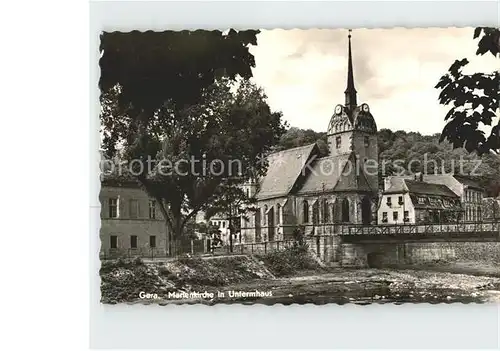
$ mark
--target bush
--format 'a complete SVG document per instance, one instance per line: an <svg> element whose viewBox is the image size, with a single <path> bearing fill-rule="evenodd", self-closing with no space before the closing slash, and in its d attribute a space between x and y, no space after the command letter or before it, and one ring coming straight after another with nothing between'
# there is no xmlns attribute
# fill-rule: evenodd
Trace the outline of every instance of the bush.
<svg viewBox="0 0 500 351"><path fill-rule="evenodd" d="M306 245L296 245L283 251L275 252L260 256L258 256L266 265L269 270L276 276L281 277L292 275L301 270L316 269L320 268L318 264L310 256Z"/></svg>

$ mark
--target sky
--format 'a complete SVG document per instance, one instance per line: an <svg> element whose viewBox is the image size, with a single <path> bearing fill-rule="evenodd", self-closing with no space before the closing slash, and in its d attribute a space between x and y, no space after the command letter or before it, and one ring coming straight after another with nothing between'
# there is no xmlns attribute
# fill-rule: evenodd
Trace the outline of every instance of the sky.
<svg viewBox="0 0 500 351"><path fill-rule="evenodd" d="M379 129L386 128L394 130L417 131L423 134L440 133L445 123L444 118L449 108L438 104L439 90L433 88L456 59L468 58L471 63L464 69L464 73L491 72L499 69L499 62L490 54L475 56L478 41L473 39L473 28L448 28L414 29L396 28L392 29L354 29L351 34L355 84L358 95L358 104L367 103ZM271 107L275 111L282 111L284 118L291 126L325 132L336 104L343 104L347 77L348 30L335 29L287 30L277 29L273 30L262 30L257 37L257 45L250 48L257 64L253 71L253 81L264 89Z"/></svg>

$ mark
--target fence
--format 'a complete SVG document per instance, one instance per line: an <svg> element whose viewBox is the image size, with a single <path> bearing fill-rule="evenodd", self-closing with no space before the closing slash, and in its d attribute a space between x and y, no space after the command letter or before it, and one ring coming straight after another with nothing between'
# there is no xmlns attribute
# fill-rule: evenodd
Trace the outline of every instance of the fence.
<svg viewBox="0 0 500 351"><path fill-rule="evenodd" d="M134 258L138 257L148 259L178 257L184 255L201 255L209 252L210 244L207 240L182 240L170 243L168 248L126 248L102 250L99 257L104 260L108 259L125 258Z"/></svg>
<svg viewBox="0 0 500 351"><path fill-rule="evenodd" d="M428 235L445 236L449 235L460 236L480 237L482 233L492 233L500 238L500 221L491 221L487 222L462 222L454 224L401 224L379 225L335 224L307 224L300 226L304 228L304 239L311 249L319 254L326 247L332 246L335 237L387 236L405 235L409 238L423 238ZM291 247L297 242L289 237L283 237L279 240L264 240L255 242L256 238L248 235L248 230L257 228L241 228L247 231L246 239L251 243L233 243L232 248L228 245L213 247L211 240L183 240L174 245L170 245L168 249L152 248L120 249L111 249L101 253L101 259L107 259L125 257L131 258L136 257L149 258L153 259L158 258L178 257L184 255L199 255L264 254L283 250ZM277 230L287 227L290 231L298 230L298 225L279 226Z"/></svg>

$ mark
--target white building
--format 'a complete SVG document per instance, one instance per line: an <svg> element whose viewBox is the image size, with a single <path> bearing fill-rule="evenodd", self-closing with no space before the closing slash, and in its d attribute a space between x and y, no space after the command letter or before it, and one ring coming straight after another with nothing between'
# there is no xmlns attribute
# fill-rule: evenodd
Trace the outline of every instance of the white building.
<svg viewBox="0 0 500 351"><path fill-rule="evenodd" d="M379 224L407 224L430 223L452 223L456 222L462 218L463 211L459 196L450 189L446 185L429 183L416 180L408 179L408 177L393 177L385 181L385 188L382 194L380 201L377 215Z"/></svg>

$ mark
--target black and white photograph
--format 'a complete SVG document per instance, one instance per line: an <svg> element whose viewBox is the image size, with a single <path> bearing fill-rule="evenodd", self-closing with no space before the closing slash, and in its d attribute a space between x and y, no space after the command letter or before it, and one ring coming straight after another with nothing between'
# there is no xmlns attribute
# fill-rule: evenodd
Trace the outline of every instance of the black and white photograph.
<svg viewBox="0 0 500 351"><path fill-rule="evenodd" d="M102 304L153 304L161 306L176 304L311 304L500 303L500 79L498 60L500 56L500 29L485 27L451 28L206 30L102 32L99 39L100 145L99 152L100 214L100 287Z"/></svg>

